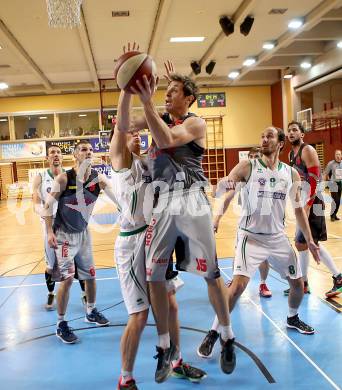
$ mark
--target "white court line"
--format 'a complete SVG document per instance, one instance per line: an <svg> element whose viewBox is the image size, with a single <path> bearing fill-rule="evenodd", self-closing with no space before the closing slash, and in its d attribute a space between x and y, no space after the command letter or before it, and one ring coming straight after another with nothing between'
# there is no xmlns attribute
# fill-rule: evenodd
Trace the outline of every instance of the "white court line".
<svg viewBox="0 0 342 390"><path fill-rule="evenodd" d="M18 285L4 286L0 286L0 289L20 288L25 287L30 287L43 286L47 285L44 283L37 283L33 284L26 284ZM96 281L111 280L115 280L119 278L117 277L109 277L107 278L97 278ZM78 283L78 280L74 280L73 283ZM58 281L57 283L59 283Z"/></svg>
<svg viewBox="0 0 342 390"><path fill-rule="evenodd" d="M258 311L264 315L281 334L286 339L293 345L304 358L308 360L308 361L336 390L341 390L341 388L322 370L304 351L277 325L261 308L261 307L254 302L254 301L247 297L248 300L256 307ZM227 274L223 271L223 274L228 278L229 278Z"/></svg>

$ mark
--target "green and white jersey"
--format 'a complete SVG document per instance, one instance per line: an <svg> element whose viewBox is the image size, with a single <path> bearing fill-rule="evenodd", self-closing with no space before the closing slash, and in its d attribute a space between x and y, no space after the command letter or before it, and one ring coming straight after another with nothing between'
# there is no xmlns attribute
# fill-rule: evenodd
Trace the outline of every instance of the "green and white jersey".
<svg viewBox="0 0 342 390"><path fill-rule="evenodd" d="M117 200L117 204L120 215L119 221L120 227L120 232L122 233L135 231L146 226L149 222L149 216L152 209L153 193L152 191L149 197L149 193L152 189L147 190L148 184L152 182L147 166L144 159L132 153L132 163L130 168L118 171L112 170L112 185L114 194Z"/></svg>
<svg viewBox="0 0 342 390"><path fill-rule="evenodd" d="M278 167L274 170L267 168L262 159L256 159L251 162L251 173L247 182L241 190L242 208L242 215L239 224L239 229L258 234L276 234L284 231L284 227L286 202L292 183L292 169L289 165L279 162Z"/></svg>
<svg viewBox="0 0 342 390"><path fill-rule="evenodd" d="M43 172L38 174L41 176L41 183L39 191L39 195L43 206L46 202L47 198L48 195L51 191L54 180L54 177L50 169L48 169ZM53 207L53 214L55 217L56 211L57 213L58 202L54 202Z"/></svg>

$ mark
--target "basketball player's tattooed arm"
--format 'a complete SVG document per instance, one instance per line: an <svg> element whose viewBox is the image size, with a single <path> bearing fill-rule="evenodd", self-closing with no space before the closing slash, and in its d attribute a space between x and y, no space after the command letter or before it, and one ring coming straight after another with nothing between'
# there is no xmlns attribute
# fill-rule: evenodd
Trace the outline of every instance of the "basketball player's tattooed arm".
<svg viewBox="0 0 342 390"><path fill-rule="evenodd" d="M66 190L67 181L67 177L66 173L62 173L56 177L53 183L51 191L46 201L45 206L45 213L46 211L45 222L47 231L48 239L48 243L51 248L57 249L57 240L55 235L53 231L53 206L55 202L59 199L61 193Z"/></svg>
<svg viewBox="0 0 342 390"><path fill-rule="evenodd" d="M44 213L44 212L41 199L40 196L40 190L42 182L42 177L39 173L38 175L36 175L33 181L33 193L32 197L33 201L33 206L34 210L39 216L43 217Z"/></svg>
<svg viewBox="0 0 342 390"><path fill-rule="evenodd" d="M131 164L131 154L128 149L127 144L127 132L130 131L130 118L131 98L131 94L124 91L121 91L119 99L117 117L117 121L111 141L110 145L109 154L111 161L112 166L115 171L119 171L125 168L130 168Z"/></svg>
<svg viewBox="0 0 342 390"><path fill-rule="evenodd" d="M247 182L249 177L251 173L251 164L249 160L244 160L235 166L226 178L221 179L217 187L217 192L219 199L214 208L214 221L213 219L214 231L217 232L218 230L219 224L222 217L227 210L236 193L240 191L242 185ZM220 195L223 193L223 196Z"/></svg>
<svg viewBox="0 0 342 390"><path fill-rule="evenodd" d="M293 204L296 220L297 223L304 236L306 241L308 243L308 247L318 265L320 263L319 250L319 246L314 243L310 228L309 226L308 217L304 207L302 206L301 195L301 180L299 174L293 167L292 169L293 185L290 191L290 198Z"/></svg>
<svg viewBox="0 0 342 390"><path fill-rule="evenodd" d="M307 203L304 208L308 216L309 215L311 207L313 203L316 196L317 184L319 180L320 172L320 164L318 156L316 151L311 145L307 145L303 148L302 155L302 159L306 166L308 170L309 178L310 190L309 199Z"/></svg>

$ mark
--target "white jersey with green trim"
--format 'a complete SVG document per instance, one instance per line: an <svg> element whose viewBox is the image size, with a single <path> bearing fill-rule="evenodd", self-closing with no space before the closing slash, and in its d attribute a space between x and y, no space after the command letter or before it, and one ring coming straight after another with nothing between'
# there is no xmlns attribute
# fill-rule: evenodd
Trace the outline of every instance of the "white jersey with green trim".
<svg viewBox="0 0 342 390"><path fill-rule="evenodd" d="M249 178L241 190L242 208L242 214L239 224L239 229L258 234L277 234L284 231L286 201L293 182L292 175L292 169L289 165L279 162L278 167L273 170L267 168L262 159L250 160L251 166L251 173Z"/></svg>
<svg viewBox="0 0 342 390"><path fill-rule="evenodd" d="M121 232L130 232L146 226L149 222L149 218L151 213L152 207L153 195L152 186L148 186L152 181L149 171L145 162L145 158L132 154L132 163L130 168L118 171L112 170L112 185L114 194L117 200L118 211L120 212L119 223Z"/></svg>
<svg viewBox="0 0 342 390"><path fill-rule="evenodd" d="M54 179L54 177L50 169L48 169L38 174L41 176L41 184L39 190L39 194L41 201L41 202L43 206L46 202L48 194L50 193L53 185ZM53 214L55 217L56 211L57 213L58 202L54 202L53 207Z"/></svg>

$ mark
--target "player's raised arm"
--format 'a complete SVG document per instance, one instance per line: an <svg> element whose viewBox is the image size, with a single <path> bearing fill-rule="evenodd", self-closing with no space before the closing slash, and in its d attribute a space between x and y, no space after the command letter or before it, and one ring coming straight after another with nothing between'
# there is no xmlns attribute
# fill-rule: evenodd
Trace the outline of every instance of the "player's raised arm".
<svg viewBox="0 0 342 390"><path fill-rule="evenodd" d="M251 161L245 160L237 164L232 170L227 177L221 179L218 185L218 191L219 199L214 208L214 231L217 232L219 225L221 219L227 210L236 193L240 190L242 183L245 183L248 179L251 173Z"/></svg>

